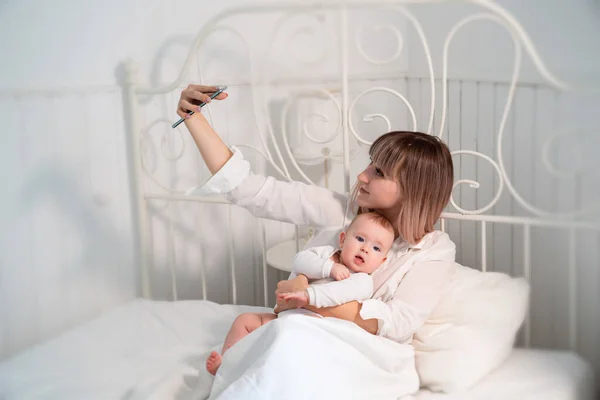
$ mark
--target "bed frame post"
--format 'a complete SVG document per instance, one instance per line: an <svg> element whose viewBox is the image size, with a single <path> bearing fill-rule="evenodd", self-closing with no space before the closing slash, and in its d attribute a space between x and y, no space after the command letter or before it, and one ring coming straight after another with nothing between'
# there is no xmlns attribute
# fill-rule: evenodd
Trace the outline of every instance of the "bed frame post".
<svg viewBox="0 0 600 400"><path fill-rule="evenodd" d="M143 189L142 174L141 141L141 132L139 123L138 106L136 92L138 82L136 64L131 60L127 60L124 64L124 117L129 158L128 156L130 174L129 178L130 186L130 198L132 222L132 228L134 251L134 265L138 268L140 279L140 288L142 297L151 299L151 292L147 248L148 240L146 207Z"/></svg>
<svg viewBox="0 0 600 400"><path fill-rule="evenodd" d="M349 134L348 130L349 124L348 118L349 104L349 97L348 46L348 12L346 6L342 6L340 9L340 30L341 52L341 60L342 98L342 122L343 144L344 176L344 193L350 193L350 153Z"/></svg>

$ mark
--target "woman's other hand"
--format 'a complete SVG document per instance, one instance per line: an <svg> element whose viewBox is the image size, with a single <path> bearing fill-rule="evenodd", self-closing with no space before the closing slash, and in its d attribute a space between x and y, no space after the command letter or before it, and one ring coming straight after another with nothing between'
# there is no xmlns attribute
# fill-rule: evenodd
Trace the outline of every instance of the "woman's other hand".
<svg viewBox="0 0 600 400"><path fill-rule="evenodd" d="M303 275L300 275L292 279L280 281L278 282L276 291L275 292L277 300L277 305L274 311L277 313L285 310L297 308L297 304L295 300L288 301L281 298L280 294L287 293L302 291L306 290L309 286L307 277Z"/></svg>

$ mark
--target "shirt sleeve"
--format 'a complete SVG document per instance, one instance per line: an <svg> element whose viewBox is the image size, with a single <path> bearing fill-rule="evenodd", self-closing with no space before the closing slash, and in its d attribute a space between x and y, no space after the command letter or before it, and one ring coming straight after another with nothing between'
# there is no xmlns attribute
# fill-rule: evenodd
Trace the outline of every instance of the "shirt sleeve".
<svg viewBox="0 0 600 400"><path fill-rule="evenodd" d="M270 176L266 177L252 172L249 164L237 148L232 147L233 157L202 186L191 189L186 193L199 195L212 194L224 194L227 200L246 209L255 216L300 225L318 227L338 227L345 226L348 202L348 196L321 187L294 181L280 181Z"/></svg>
<svg viewBox="0 0 600 400"><path fill-rule="evenodd" d="M342 280L313 285L309 285L307 291L309 295L309 304L318 308L337 306L352 301L362 301L371 297L373 292L373 282L370 275L363 273L354 273L349 278Z"/></svg>
<svg viewBox="0 0 600 400"><path fill-rule="evenodd" d="M431 313L449 284L455 272L454 253L454 247L440 260L424 260L415 263L400 283L391 300L386 302L376 299L364 300L360 313L362 319L378 319L378 325L377 334L401 343L409 342L414 334L424 323Z"/></svg>
<svg viewBox="0 0 600 400"><path fill-rule="evenodd" d="M320 246L318 247L314 247L298 252L294 258L292 264L292 273L296 276L302 274L311 279L322 279L330 277L332 267L334 263L331 259L331 257L336 250L331 246Z"/></svg>

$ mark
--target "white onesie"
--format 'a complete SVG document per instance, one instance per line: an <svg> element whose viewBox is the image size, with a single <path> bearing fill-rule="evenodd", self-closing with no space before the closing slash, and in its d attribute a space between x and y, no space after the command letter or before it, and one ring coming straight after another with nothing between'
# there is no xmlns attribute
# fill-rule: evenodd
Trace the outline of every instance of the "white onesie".
<svg viewBox="0 0 600 400"><path fill-rule="evenodd" d="M319 246L309 248L298 253L293 260L292 271L292 277L302 274L306 276L310 279L307 291L309 295L309 304L318 308L336 306L352 301L362 301L371 298L373 291L373 281L370 275L363 273L355 273L350 271L351 274L349 278L338 281L330 277L331 271L334 263L330 258L339 250L331 246Z"/></svg>

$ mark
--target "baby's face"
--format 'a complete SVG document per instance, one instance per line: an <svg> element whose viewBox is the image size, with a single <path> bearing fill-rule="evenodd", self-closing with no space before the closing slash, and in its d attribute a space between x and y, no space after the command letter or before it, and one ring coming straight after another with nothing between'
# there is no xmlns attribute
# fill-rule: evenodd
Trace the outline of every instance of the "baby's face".
<svg viewBox="0 0 600 400"><path fill-rule="evenodd" d="M378 224L366 217L356 220L346 232L341 234L340 239L341 253L340 258L342 263L353 272L363 272L369 274L373 272L386 260L386 256L394 241L394 234Z"/></svg>

